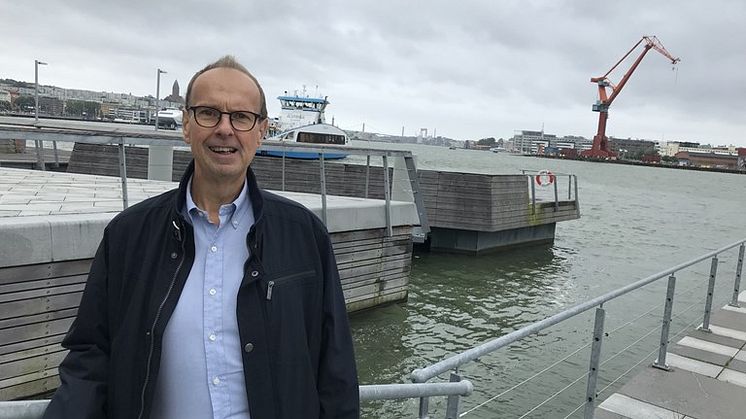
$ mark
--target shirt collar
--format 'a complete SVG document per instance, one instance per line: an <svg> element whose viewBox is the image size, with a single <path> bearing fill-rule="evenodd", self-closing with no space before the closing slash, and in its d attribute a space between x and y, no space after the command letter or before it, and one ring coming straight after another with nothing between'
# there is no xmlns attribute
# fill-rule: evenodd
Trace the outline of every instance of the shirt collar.
<svg viewBox="0 0 746 419"><path fill-rule="evenodd" d="M245 180L241 191L237 197L232 203L221 206L221 208L227 205L231 206L233 210L231 216L228 220L235 230L244 218L236 215L241 214L251 206L248 190L248 182ZM191 188L193 177L191 175L187 183L186 196L186 203L185 210L188 215L187 219L194 225L194 215L203 211L195 203L192 196Z"/></svg>

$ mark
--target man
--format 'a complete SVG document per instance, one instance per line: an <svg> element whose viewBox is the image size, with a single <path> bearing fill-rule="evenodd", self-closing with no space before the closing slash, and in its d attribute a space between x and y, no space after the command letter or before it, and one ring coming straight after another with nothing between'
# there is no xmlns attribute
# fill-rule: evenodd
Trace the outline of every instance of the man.
<svg viewBox="0 0 746 419"><path fill-rule="evenodd" d="M45 418L351 418L359 416L358 386L352 344L341 287L328 233L318 218L298 204L259 189L249 166L268 127L265 96L257 80L229 55L195 73L187 89L182 131L194 157L178 188L124 210L109 223L95 257L77 316L62 345L71 351L60 366L61 385L48 407Z"/></svg>

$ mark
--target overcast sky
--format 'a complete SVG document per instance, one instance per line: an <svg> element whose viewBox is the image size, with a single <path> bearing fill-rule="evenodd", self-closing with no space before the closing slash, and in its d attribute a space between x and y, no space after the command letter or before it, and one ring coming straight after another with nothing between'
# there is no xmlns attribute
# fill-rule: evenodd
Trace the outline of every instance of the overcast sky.
<svg viewBox="0 0 746 419"><path fill-rule="evenodd" d="M588 79L602 75L644 35L657 35L671 54L682 59L675 72L667 59L654 51L649 52L611 108L607 134L612 136L746 145L746 2L738 0L616 1L390 1L250 1L102 1L96 0L34 1L0 0L0 77L34 82L34 58L50 63L40 69L40 83L63 87L146 95L155 93L157 67L167 70L161 81L161 97L167 95L175 78L184 89L196 70L222 55L233 54L256 75L267 93L270 116L279 113L278 95L307 86L308 92L326 94L331 102L326 115L343 128L389 133L415 135L422 127L454 139L507 138L523 128L561 135L594 136L599 115L590 110L597 97L597 88ZM630 61L609 76L613 83L619 82Z"/></svg>

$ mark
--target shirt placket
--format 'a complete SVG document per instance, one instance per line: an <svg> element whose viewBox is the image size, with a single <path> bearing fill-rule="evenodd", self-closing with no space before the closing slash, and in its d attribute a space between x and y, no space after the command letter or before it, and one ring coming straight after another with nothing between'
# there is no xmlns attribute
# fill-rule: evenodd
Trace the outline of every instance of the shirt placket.
<svg viewBox="0 0 746 419"><path fill-rule="evenodd" d="M221 412L225 412L228 407L227 392L223 387L225 384L221 375L223 368L223 358L219 355L223 352L222 325L223 321L221 305L223 289L222 285L224 254L224 240L222 232L222 215L221 218L221 227L211 224L207 225L208 248L205 266L204 301L203 308L205 352L206 356L208 387L215 417L222 417Z"/></svg>

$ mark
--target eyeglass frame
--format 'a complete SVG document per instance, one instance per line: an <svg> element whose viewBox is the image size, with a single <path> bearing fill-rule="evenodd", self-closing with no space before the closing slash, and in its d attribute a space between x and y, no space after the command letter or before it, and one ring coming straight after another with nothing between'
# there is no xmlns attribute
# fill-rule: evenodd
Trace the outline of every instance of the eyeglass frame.
<svg viewBox="0 0 746 419"><path fill-rule="evenodd" d="M267 118L260 114L250 111L240 111L224 112L218 109L208 106L200 105L195 106L191 106L187 107L187 111L192 111L195 123L200 126L204 128L213 128L219 125L222 119L222 115L229 115L229 122L232 128L240 132L248 132L254 129L257 123ZM205 108L213 110L219 113L220 115L215 124L211 126L206 126L198 122L196 114L195 108ZM237 128L234 124L231 116L238 113L247 113L252 115L255 117L254 122L251 128L245 130Z"/></svg>

